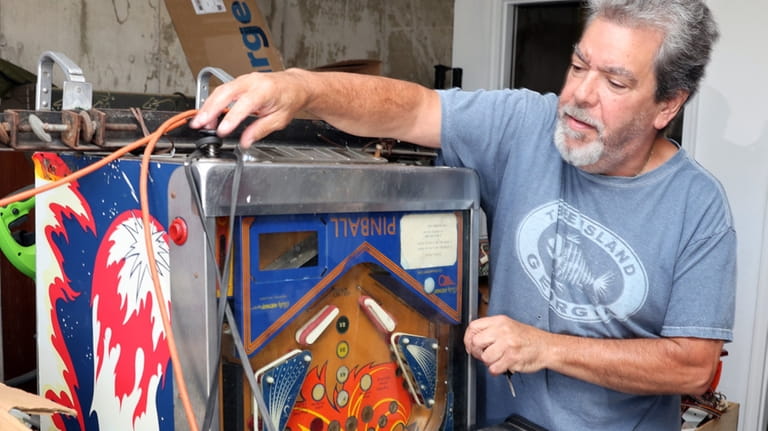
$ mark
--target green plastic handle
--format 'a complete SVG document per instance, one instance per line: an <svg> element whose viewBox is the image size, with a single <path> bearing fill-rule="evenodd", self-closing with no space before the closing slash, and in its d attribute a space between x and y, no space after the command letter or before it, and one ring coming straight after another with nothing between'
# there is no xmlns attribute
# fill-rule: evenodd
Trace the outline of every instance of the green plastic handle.
<svg viewBox="0 0 768 431"><path fill-rule="evenodd" d="M29 214L34 207L35 203L34 197L25 200L12 203L4 207L0 207L0 249L14 267L27 276L34 279L35 277L35 258L36 250L34 244L25 246L18 243L14 237L11 230L14 224Z"/></svg>

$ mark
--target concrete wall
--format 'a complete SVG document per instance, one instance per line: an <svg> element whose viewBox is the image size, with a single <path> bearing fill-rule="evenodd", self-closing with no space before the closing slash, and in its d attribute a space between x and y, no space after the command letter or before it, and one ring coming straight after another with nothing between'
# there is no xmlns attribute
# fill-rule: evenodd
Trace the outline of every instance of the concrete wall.
<svg viewBox="0 0 768 431"><path fill-rule="evenodd" d="M81 67L87 80L93 84L95 90L104 90L162 94L178 92L194 96L194 79L186 62L182 49L162 0L0 0L0 58L15 64L35 73L40 54L45 51L58 51L65 54ZM286 66L313 67L349 59L375 59L383 61L382 74L432 85L435 64L448 62L451 58L453 11L452 0L283 0L257 0L257 4L269 22L276 44L280 48Z"/></svg>
<svg viewBox="0 0 768 431"><path fill-rule="evenodd" d="M67 0L54 2L46 0L0 0L0 57L35 74L40 54L45 51L58 51L66 55L81 67L87 80L93 84L95 90L161 93L180 91L194 95L194 81L162 0Z"/></svg>
<svg viewBox="0 0 768 431"><path fill-rule="evenodd" d="M432 86L434 77L434 64L450 64L453 28L453 0L269 0L260 0L261 10L267 17L273 36L283 55L286 66L315 67L346 59L377 59L382 61L382 71L384 75L413 81Z"/></svg>

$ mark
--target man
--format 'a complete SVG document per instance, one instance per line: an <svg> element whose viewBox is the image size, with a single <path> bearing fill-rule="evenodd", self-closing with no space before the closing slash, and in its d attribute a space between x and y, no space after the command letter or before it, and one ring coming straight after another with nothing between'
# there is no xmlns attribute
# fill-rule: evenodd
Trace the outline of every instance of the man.
<svg viewBox="0 0 768 431"><path fill-rule="evenodd" d="M446 164L475 168L480 176L481 193L491 235L491 296L488 315L469 324L464 340L467 351L487 367L486 400L478 404L479 425L498 422L514 412L551 430L671 430L680 428L679 394L704 392L713 378L723 343L732 340L736 240L727 200L719 183L663 132L698 86L718 34L709 9L699 0L590 0L585 31L576 46L560 97L519 90L465 92L459 90L433 91L411 83L366 76L289 70L283 73L248 74L216 89L192 123L192 127L216 127L218 115L234 101L218 128L219 135L229 134L246 115L256 113L260 118L241 134L242 147L287 124L297 111L305 110L352 134L389 137L440 149ZM510 375L518 396L507 395L505 375Z"/></svg>

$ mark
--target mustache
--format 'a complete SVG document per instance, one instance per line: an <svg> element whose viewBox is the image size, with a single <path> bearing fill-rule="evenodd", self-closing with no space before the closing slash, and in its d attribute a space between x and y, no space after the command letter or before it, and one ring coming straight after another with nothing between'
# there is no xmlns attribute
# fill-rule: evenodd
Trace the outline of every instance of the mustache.
<svg viewBox="0 0 768 431"><path fill-rule="evenodd" d="M562 106L560 110L560 117L561 121L564 120L565 114L596 129L599 134L602 134L605 128L604 124L599 120L592 118L586 109L580 108L571 104L567 104Z"/></svg>

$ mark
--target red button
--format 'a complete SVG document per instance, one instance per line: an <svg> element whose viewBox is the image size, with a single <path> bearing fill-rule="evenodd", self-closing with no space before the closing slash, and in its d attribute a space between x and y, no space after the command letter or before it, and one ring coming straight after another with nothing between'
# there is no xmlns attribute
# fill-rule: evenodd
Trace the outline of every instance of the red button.
<svg viewBox="0 0 768 431"><path fill-rule="evenodd" d="M183 218L177 217L171 223L169 228L168 233L172 241L177 245L183 245L186 241L188 237L188 230L186 222Z"/></svg>

